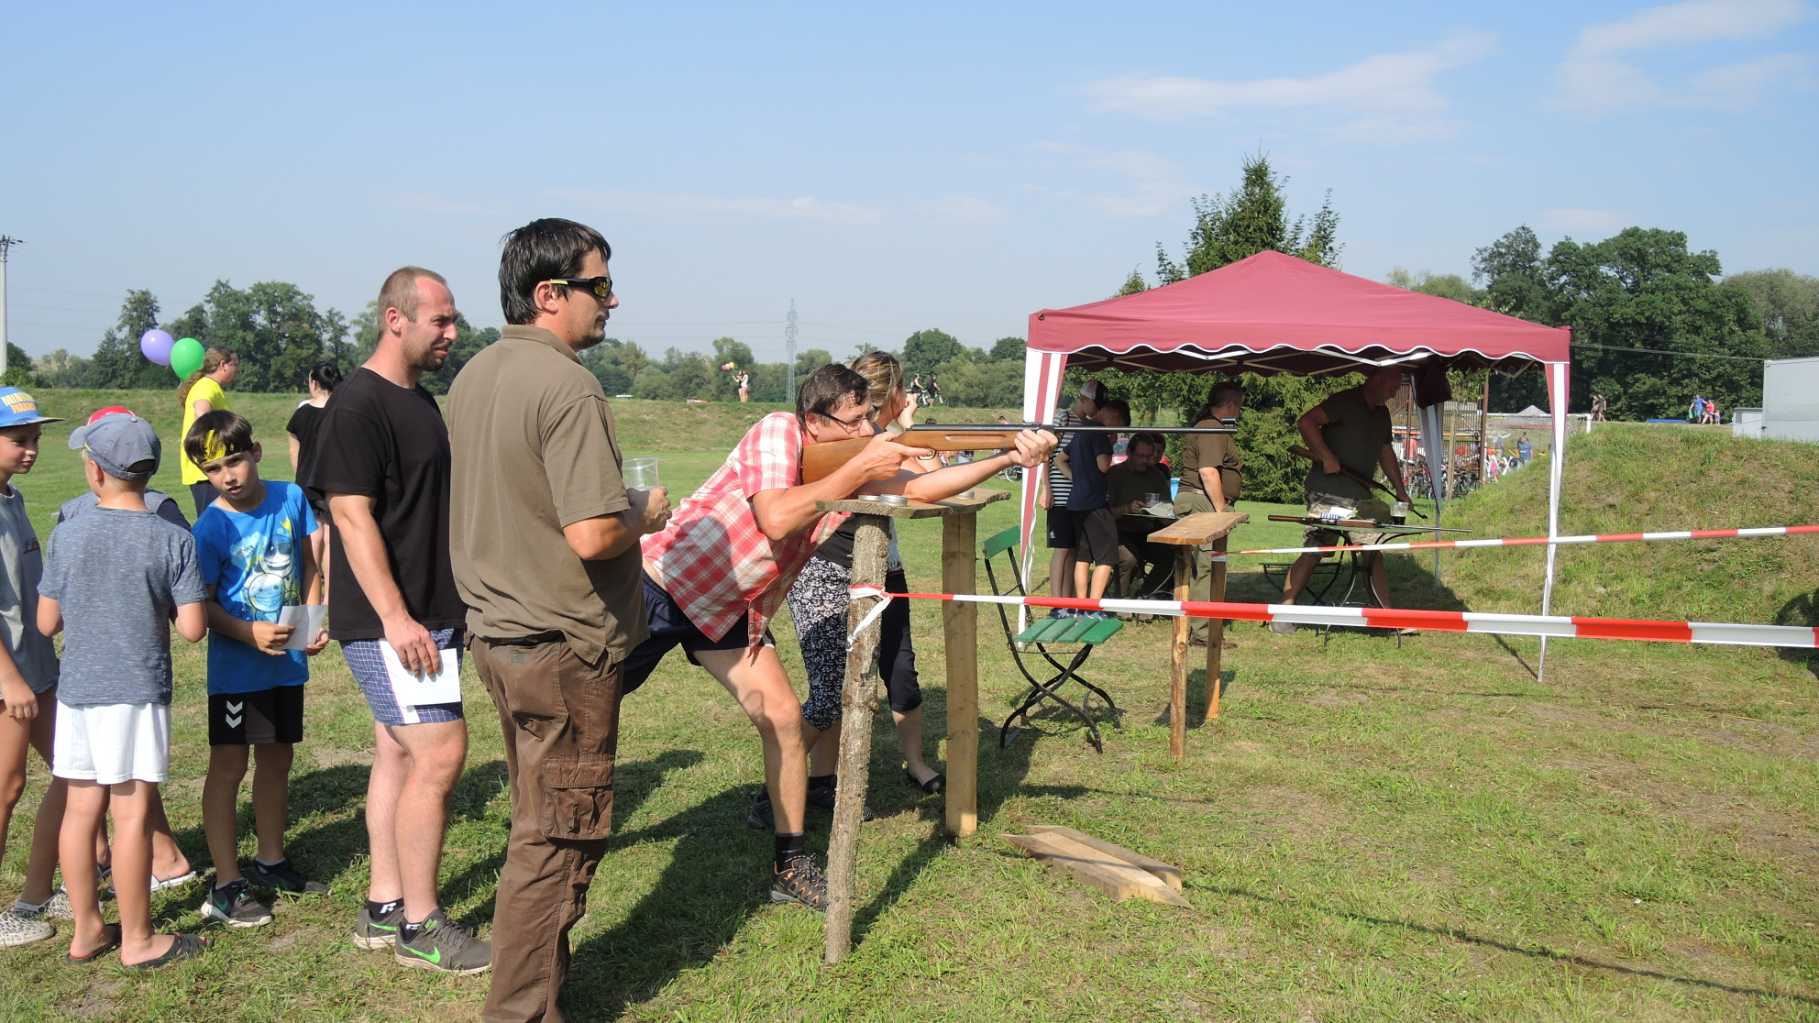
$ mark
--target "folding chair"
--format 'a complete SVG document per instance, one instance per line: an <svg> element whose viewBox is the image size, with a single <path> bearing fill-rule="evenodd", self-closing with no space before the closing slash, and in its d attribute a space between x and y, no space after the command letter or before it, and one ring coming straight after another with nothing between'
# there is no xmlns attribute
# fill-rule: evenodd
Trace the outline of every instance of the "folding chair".
<svg viewBox="0 0 1819 1023"><path fill-rule="evenodd" d="M1042 699L1051 699L1080 717L1097 752L1103 753L1102 739L1095 721L1086 711L1087 702L1095 694L1105 703L1115 722L1120 712L1110 695L1078 673L1094 648L1119 633L1124 625L1118 619L1039 618L1020 633L1016 631L1010 606L998 603L997 610L1014 662L1032 687L1000 727L1000 747L1004 749L1012 734L1012 723L1021 718L1025 727L1030 726L1029 713ZM987 539L982 546L988 583L994 596L1027 595L1020 580L1018 548L1019 528L1013 526ZM1023 654L1034 649L1057 673L1043 682L1033 673ZM1078 706L1067 699L1059 690L1071 679L1089 690ZM1008 563L1007 584L1000 584L994 562L1001 556ZM1049 651L1056 647L1075 647L1065 664ZM1048 671L1038 663L1037 670Z"/></svg>

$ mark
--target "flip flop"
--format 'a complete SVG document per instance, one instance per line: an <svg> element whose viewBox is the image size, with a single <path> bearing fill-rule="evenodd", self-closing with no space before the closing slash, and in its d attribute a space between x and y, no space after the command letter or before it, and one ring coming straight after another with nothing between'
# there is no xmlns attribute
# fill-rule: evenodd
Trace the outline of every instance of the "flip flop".
<svg viewBox="0 0 1819 1023"><path fill-rule="evenodd" d="M107 937L102 944L85 955L81 956L66 954L66 962L80 965L93 963L119 947L121 943L121 929L119 924L104 925L104 933Z"/></svg>
<svg viewBox="0 0 1819 1023"><path fill-rule="evenodd" d="M941 794L945 787L945 776L939 772L935 773L926 781L918 782L913 775L906 770L905 777L912 785L927 795Z"/></svg>
<svg viewBox="0 0 1819 1023"><path fill-rule="evenodd" d="M150 892L156 892L184 886L196 880L199 875L193 868L183 874L169 878L158 878L154 873L151 877Z"/></svg>
<svg viewBox="0 0 1819 1023"><path fill-rule="evenodd" d="M155 970L179 961L199 956L207 947L207 942L190 934L177 934L167 952L157 958L136 964L131 964L128 968L144 971Z"/></svg>

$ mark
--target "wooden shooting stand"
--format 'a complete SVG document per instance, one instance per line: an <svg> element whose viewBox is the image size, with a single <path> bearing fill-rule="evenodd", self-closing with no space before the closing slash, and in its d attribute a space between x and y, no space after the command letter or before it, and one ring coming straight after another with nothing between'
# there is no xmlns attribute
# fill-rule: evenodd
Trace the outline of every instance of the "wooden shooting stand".
<svg viewBox="0 0 1819 1023"><path fill-rule="evenodd" d="M1188 601L1193 549L1211 543L1215 555L1224 553L1231 530L1248 521L1248 513L1201 512L1181 517L1172 524L1148 535L1148 542L1175 547L1174 600ZM1184 758L1187 720L1187 685L1190 618L1183 616L1174 619L1171 665L1171 686L1169 712L1171 753L1178 762ZM1206 662L1208 704L1196 727L1218 717L1222 686L1221 669L1224 620L1214 619L1208 622ZM1212 564L1210 601L1223 601L1226 596L1226 563L1220 559Z"/></svg>
<svg viewBox="0 0 1819 1023"><path fill-rule="evenodd" d="M839 963L851 949L851 930L856 901L856 853L868 782L872 726L880 684L877 663L879 619L866 620L881 598L856 596L850 604L847 628L850 637L842 697L842 733L838 755L838 779L830 845L824 963ZM818 511L853 513L856 526L850 586L883 588L888 535L887 520L942 517L942 586L945 593L976 593L977 546L976 514L981 507L1011 496L1003 491L977 489L939 503L888 504L877 500L852 499L817 503ZM970 835L977 827L978 704L977 683L977 604L949 601L942 604L946 662L948 728L945 829L952 838Z"/></svg>

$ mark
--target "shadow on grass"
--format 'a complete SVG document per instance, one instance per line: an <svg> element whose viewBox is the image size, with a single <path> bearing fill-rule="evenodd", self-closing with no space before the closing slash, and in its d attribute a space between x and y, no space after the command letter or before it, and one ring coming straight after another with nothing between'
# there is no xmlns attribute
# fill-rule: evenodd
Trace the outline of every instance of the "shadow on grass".
<svg viewBox="0 0 1819 1023"><path fill-rule="evenodd" d="M1819 628L1819 588L1810 593L1799 595L1784 605L1777 614L1773 623L1781 625ZM1796 648L1780 648L1777 652L1781 659L1806 667L1815 677L1819 679L1819 651L1803 650Z"/></svg>
<svg viewBox="0 0 1819 1023"><path fill-rule="evenodd" d="M1375 916L1226 886L1189 883L1193 890L1245 899L1293 909L1300 909L1366 924L1403 929L1496 950L1588 969L1653 979L1751 997L1784 998L1811 1006L1819 1006L1819 998L1797 993L1740 986L1706 978L1679 975L1661 970L1611 963L1572 953L1556 951L1539 945L1521 944L1473 933L1460 927L1426 924L1408 920Z"/></svg>
<svg viewBox="0 0 1819 1023"><path fill-rule="evenodd" d="M485 891L487 897L462 914L456 922L470 928L480 929L491 923L494 915L498 876L504 864L509 838L510 823L508 817L502 830L495 853L483 860L471 864L441 885L445 903L459 904ZM705 755L694 749L668 750L654 759L615 765L613 811L615 819L629 818L659 786L667 772L689 768L700 762ZM499 784L508 784L504 764L499 762Z"/></svg>

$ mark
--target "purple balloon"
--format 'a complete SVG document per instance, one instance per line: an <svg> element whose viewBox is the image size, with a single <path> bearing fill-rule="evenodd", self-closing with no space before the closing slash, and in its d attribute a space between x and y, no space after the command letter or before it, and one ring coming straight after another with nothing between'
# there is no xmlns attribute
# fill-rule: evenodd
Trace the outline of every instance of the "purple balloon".
<svg viewBox="0 0 1819 1023"><path fill-rule="evenodd" d="M169 366L174 339L168 332L155 328L147 331L142 335L140 345L142 353L150 362L162 366Z"/></svg>

